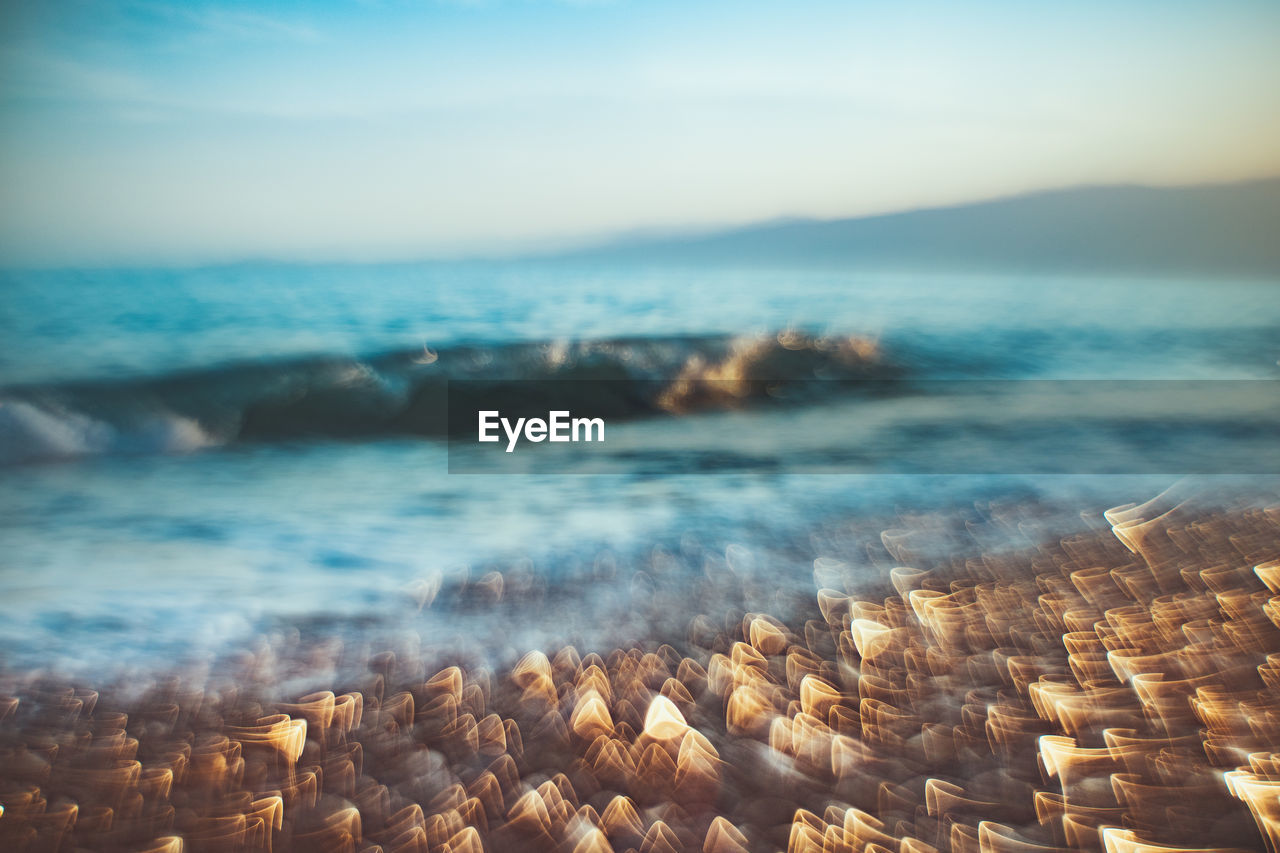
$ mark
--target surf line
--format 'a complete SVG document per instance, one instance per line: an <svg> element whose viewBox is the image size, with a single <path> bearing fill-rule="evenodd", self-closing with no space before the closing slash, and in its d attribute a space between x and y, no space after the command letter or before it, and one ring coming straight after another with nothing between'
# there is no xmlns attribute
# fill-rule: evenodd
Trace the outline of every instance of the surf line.
<svg viewBox="0 0 1280 853"><path fill-rule="evenodd" d="M574 418L569 411L559 410L548 412L547 418L517 418L514 422L504 417L496 410L481 410L478 414L478 442L499 442L501 438L497 431L500 426L507 439L506 452L512 453L521 439L536 443L546 440L553 442L604 442L604 432L605 426L603 418Z"/></svg>

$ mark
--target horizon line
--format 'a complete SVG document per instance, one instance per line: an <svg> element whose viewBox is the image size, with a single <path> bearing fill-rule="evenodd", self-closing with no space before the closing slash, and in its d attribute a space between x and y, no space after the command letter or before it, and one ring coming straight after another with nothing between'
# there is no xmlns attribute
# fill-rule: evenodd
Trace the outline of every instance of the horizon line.
<svg viewBox="0 0 1280 853"><path fill-rule="evenodd" d="M1236 187L1280 181L1280 171L1254 177L1186 183L1163 183L1132 181L1110 183L1092 182L1049 186L933 204L893 207L874 212L834 216L819 216L783 213L770 218L731 223L639 226L605 232L575 234L535 240L556 244L544 249L516 245L525 241L514 240L508 249L497 248L421 253L370 253L366 258L355 252L322 257L316 253L245 254L222 257L10 264L0 261L0 272L7 274L72 272L141 271L188 271L248 266L281 267L406 266L438 264L498 264L571 260L578 256L670 242L689 242L750 231L792 225L816 225L867 221L928 212L942 212L1075 192L1114 190L1170 191Z"/></svg>

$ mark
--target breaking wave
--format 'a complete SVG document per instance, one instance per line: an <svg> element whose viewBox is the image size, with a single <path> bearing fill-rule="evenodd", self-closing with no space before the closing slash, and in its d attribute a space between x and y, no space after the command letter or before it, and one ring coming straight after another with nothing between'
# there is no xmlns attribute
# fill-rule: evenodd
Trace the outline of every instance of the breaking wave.
<svg viewBox="0 0 1280 853"><path fill-rule="evenodd" d="M535 402L517 398L530 381L582 380L583 404L599 407L599 382L606 381L619 392L606 402L612 418L631 418L729 408L766 400L789 381L895 378L900 372L871 339L842 336L819 337L789 330L769 337L703 336L461 346L385 353L366 358L331 356L260 362L244 362L142 378L18 386L0 390L0 466L108 453L138 454L187 452L239 442L375 438L393 436L444 437L447 431L446 392L450 380L501 382L517 407ZM571 389L556 402L573 405Z"/></svg>

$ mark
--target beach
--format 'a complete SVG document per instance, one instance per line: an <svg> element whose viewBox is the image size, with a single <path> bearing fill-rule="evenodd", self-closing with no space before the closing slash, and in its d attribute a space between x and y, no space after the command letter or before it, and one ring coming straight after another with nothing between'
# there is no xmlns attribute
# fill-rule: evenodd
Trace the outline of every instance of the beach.
<svg viewBox="0 0 1280 853"><path fill-rule="evenodd" d="M200 677L180 671L111 684L5 673L3 712L5 810L0 829L10 849L263 850L877 851L1184 850L1252 849L1275 844L1276 661L1280 643L1273 597L1280 586L1280 506L1199 503L1170 493L1138 505L1083 509L1080 528L1056 540L1033 537L1046 513L1028 504L991 504L982 523L922 513L881 534L885 563L874 578L849 570L851 553L830 552L815 569L827 581L845 574L847 588L824 587L782 617L724 606L748 593L729 556L690 551L652 557L649 565L616 569L613 584L661 574L661 560L706 562L687 595L708 606L681 630L657 617L651 634L614 648L533 649L501 669L460 658L450 665L435 648L350 647L286 631L223 661ZM498 572L474 579L454 596L495 602L513 593ZM987 544L1017 531L1029 545L988 551Z"/></svg>

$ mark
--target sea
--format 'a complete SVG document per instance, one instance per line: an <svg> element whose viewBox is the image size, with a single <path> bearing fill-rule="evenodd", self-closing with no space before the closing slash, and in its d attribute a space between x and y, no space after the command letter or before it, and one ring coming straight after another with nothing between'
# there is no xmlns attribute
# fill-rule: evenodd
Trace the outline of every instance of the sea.
<svg viewBox="0 0 1280 853"><path fill-rule="evenodd" d="M532 648L598 648L681 630L700 601L655 618L654 600L677 602L690 577L727 572L740 581L733 608L783 609L825 587L875 587L896 561L945 559L963 532L997 531L1009 546L1103 522L1100 510L1196 484L1234 500L1267 500L1279 481L1280 281L1102 275L653 265L598 260L355 265L244 264L198 268L0 272L0 669L99 675L211 664L284 632L328 642L418 644L505 660ZM638 390L596 447L522 448L491 468L470 466L466 441L440 431L441 391L453 380L518 381L529 395L566 381L602 382L625 391L684 381L733 382L759 369L769 381L697 406L663 408ZM938 536L903 549L892 531L934 512Z"/></svg>

